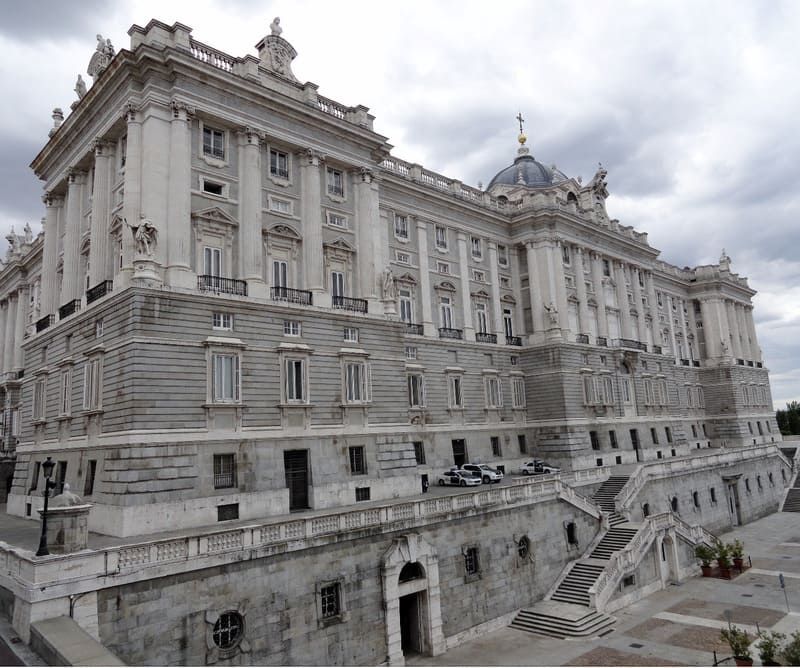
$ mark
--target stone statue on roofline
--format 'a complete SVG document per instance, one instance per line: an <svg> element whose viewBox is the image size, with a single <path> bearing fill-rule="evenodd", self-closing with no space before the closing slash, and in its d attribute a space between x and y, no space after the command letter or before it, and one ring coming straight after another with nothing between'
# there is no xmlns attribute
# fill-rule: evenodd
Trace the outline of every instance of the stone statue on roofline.
<svg viewBox="0 0 800 668"><path fill-rule="evenodd" d="M115 54L115 51L110 39L104 39L101 34L97 34L97 43L96 50L92 55L90 62L87 68L87 74L94 79L103 71L108 67Z"/></svg>
<svg viewBox="0 0 800 668"><path fill-rule="evenodd" d="M261 39L256 46L262 66L276 74L292 81L298 81L291 70L291 64L297 53L290 43L281 36L283 29L280 24L280 17L275 17L269 26L270 34Z"/></svg>
<svg viewBox="0 0 800 668"><path fill-rule="evenodd" d="M74 90L79 100L80 100L85 96L87 92L87 88L85 83L80 74L78 75Z"/></svg>
<svg viewBox="0 0 800 668"><path fill-rule="evenodd" d="M729 271L730 269L731 258L727 255L725 250L723 247L721 254L721 258L720 256L719 263L720 269Z"/></svg>
<svg viewBox="0 0 800 668"><path fill-rule="evenodd" d="M280 36L283 30L280 25L280 17L275 17L270 25L271 35L274 36Z"/></svg>

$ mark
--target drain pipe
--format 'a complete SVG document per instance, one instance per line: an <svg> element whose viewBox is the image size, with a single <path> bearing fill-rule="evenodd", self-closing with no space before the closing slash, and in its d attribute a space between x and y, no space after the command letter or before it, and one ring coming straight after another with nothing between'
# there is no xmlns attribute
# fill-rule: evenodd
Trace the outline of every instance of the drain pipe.
<svg viewBox="0 0 800 668"><path fill-rule="evenodd" d="M79 594L70 594L68 598L69 598L69 617L73 619L73 616L75 605L78 599L90 592L84 592Z"/></svg>

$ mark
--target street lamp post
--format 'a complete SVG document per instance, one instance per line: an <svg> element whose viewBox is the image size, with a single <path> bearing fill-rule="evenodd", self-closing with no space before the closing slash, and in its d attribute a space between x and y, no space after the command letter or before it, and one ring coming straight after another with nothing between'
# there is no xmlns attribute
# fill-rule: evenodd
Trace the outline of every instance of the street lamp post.
<svg viewBox="0 0 800 668"><path fill-rule="evenodd" d="M39 547L36 556L45 556L49 555L47 543L47 522L48 500L51 490L56 487L56 482L51 480L55 464L48 455L46 461L42 464L43 474L45 479L44 500L44 505L42 515L42 528Z"/></svg>

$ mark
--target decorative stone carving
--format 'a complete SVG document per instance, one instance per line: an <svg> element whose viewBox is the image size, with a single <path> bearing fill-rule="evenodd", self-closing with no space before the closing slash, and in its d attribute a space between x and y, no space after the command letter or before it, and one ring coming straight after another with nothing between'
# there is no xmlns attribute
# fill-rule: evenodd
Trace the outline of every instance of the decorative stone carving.
<svg viewBox="0 0 800 668"><path fill-rule="evenodd" d="M725 249L723 247L719 261L719 265L721 270L730 271L730 267L731 259L726 253Z"/></svg>
<svg viewBox="0 0 800 668"><path fill-rule="evenodd" d="M115 54L114 48L110 39L103 39L102 34L97 34L97 45L95 53L91 57L87 70L87 74L92 77L93 80L103 72L109 65Z"/></svg>
<svg viewBox="0 0 800 668"><path fill-rule="evenodd" d="M295 82L298 81L291 69L291 64L297 53L290 43L280 36L283 30L280 25L280 20L277 16L270 25L271 34L263 38L256 46L258 50L262 66L274 73Z"/></svg>
<svg viewBox="0 0 800 668"><path fill-rule="evenodd" d="M395 280L391 268L388 266L386 270L383 274L383 281L382 292L384 300L396 300L396 291Z"/></svg>
<svg viewBox="0 0 800 668"><path fill-rule="evenodd" d="M74 90L79 100L85 96L87 92L87 88L85 83L80 74L78 74L77 79Z"/></svg>
<svg viewBox="0 0 800 668"><path fill-rule="evenodd" d="M53 136L64 121L64 116L63 112L61 108L54 108L51 115L53 122L53 128L49 131L48 136L51 137Z"/></svg>
<svg viewBox="0 0 800 668"><path fill-rule="evenodd" d="M138 256L152 257L156 248L158 239L158 234L157 230L150 220L141 213L140 220L140 224L137 226L131 225L126 219L125 222L131 229L136 247L136 252Z"/></svg>
<svg viewBox="0 0 800 668"><path fill-rule="evenodd" d="M557 307L551 302L544 307L551 325L554 326L558 326L559 322L558 311Z"/></svg>

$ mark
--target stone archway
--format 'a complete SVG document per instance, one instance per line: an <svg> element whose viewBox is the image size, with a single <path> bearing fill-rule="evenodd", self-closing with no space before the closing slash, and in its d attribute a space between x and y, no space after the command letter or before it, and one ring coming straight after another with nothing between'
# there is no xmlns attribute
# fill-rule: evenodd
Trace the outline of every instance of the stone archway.
<svg viewBox="0 0 800 668"><path fill-rule="evenodd" d="M383 555L381 564L384 601L386 612L387 664L401 667L405 662L403 646L414 651L434 656L442 653L445 648L441 617L438 564L438 556L434 548L418 534L409 534L394 539L391 545Z"/></svg>

